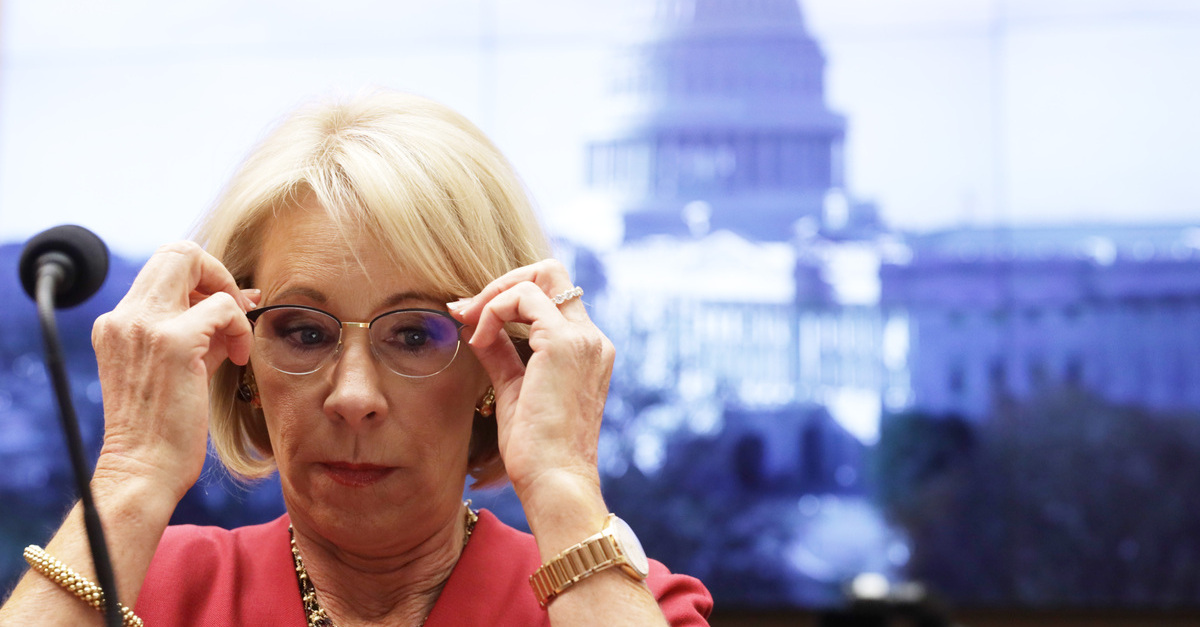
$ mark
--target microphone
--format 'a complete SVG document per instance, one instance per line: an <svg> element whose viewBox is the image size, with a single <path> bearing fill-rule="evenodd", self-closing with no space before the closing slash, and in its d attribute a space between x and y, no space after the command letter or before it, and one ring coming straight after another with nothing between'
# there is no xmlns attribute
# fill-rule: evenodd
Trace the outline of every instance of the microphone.
<svg viewBox="0 0 1200 627"><path fill-rule="evenodd" d="M105 596L105 623L110 627L119 627L124 623L119 608L115 579L101 523L90 488L91 469L86 457L71 396L54 310L78 305L96 293L106 278L108 267L108 249L100 238L85 228L73 225L62 225L42 232L28 241L19 261L19 273L25 291L36 301L46 353L45 364L52 381L60 410L59 415L71 460L75 482L82 503L85 526L99 585Z"/></svg>
<svg viewBox="0 0 1200 627"><path fill-rule="evenodd" d="M61 225L47 230L31 238L20 256L19 271L22 285L31 298L37 301L36 288L39 275L43 272L57 272L56 287L54 297L58 308L70 308L83 302L97 292L106 278L109 259L107 247L99 237L85 228L75 225Z"/></svg>

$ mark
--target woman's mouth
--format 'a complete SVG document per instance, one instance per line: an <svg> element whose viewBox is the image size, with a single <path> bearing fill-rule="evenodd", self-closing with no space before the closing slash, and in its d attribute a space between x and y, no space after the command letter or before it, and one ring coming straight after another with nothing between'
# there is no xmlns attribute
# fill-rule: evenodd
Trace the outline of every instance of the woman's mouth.
<svg viewBox="0 0 1200 627"><path fill-rule="evenodd" d="M393 472L394 468L369 464L360 464L336 462L328 462L322 464L326 474L335 482L348 487L366 487L381 481Z"/></svg>

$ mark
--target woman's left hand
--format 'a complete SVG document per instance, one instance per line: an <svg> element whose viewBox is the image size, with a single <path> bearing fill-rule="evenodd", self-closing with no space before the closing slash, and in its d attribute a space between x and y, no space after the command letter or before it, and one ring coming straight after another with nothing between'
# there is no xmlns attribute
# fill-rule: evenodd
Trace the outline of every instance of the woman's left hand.
<svg viewBox="0 0 1200 627"><path fill-rule="evenodd" d="M516 492L528 509L534 492L554 494L564 490L584 490L599 499L597 460L598 438L614 360L614 346L593 323L579 297L556 306L552 298L575 287L562 263L552 259L516 269L493 281L467 303L455 309L454 314L466 324L475 326L469 345L489 375L495 389L500 453ZM505 323L530 324L529 343L533 353L527 364L523 364L511 339L504 330Z"/></svg>

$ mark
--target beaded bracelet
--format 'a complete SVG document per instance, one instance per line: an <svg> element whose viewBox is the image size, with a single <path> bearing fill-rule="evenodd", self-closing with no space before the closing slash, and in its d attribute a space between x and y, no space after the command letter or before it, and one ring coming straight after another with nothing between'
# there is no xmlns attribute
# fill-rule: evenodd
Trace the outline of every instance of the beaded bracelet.
<svg viewBox="0 0 1200 627"><path fill-rule="evenodd" d="M106 604L103 590L96 584L77 573L57 559L51 556L38 546L30 545L24 549L24 558L32 568L61 587L69 591L101 613L105 612ZM122 617L124 627L144 627L143 621L135 615L132 609L118 603L118 607Z"/></svg>

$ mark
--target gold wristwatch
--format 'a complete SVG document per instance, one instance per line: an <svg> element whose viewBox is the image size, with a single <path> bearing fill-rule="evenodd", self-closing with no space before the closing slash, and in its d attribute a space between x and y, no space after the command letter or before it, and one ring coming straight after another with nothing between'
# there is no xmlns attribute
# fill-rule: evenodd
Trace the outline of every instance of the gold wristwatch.
<svg viewBox="0 0 1200 627"><path fill-rule="evenodd" d="M628 524L614 514L609 514L604 528L598 533L566 549L538 569L530 578L530 583L540 605L544 608L558 595L572 585L598 572L615 566L631 578L639 582L645 579L649 571L648 560L640 543Z"/></svg>

